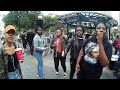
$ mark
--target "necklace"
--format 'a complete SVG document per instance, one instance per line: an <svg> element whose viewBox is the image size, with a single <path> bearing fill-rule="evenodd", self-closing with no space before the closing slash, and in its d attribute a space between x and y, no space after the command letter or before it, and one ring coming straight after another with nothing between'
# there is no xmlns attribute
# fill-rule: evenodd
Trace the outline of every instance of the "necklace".
<svg viewBox="0 0 120 90"><path fill-rule="evenodd" d="M12 55L14 52L15 54L15 48L13 44L12 45L10 48L7 44L4 45L6 53L9 53L7 54Z"/></svg>

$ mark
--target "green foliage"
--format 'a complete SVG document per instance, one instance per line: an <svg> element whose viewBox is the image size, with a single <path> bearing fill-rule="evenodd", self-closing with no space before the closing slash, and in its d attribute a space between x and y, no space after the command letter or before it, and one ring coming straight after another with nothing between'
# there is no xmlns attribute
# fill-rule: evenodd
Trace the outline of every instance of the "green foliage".
<svg viewBox="0 0 120 90"><path fill-rule="evenodd" d="M36 22L38 15L42 12L38 11L10 11L9 14L8 14L3 18L3 22L5 22L5 27L10 24L14 25L17 29L18 31L20 27L20 30L24 31L22 30L28 30L30 28L35 28L36 24Z"/></svg>
<svg viewBox="0 0 120 90"><path fill-rule="evenodd" d="M36 20L37 20L39 15L41 15L43 17L43 21L45 26L45 31L48 32L53 32L57 29L55 28L64 28L66 33L66 25L64 24L59 23L57 19L57 16L55 17L52 16L51 18L51 16L52 14L45 16L39 11L10 11L9 14L7 14L3 19L4 24L5 22L5 27L10 24L14 25L16 27L17 31L21 32L19 31L24 31L24 30L26 31L31 28L33 28L33 30L36 26Z"/></svg>
<svg viewBox="0 0 120 90"><path fill-rule="evenodd" d="M120 30L114 29L116 30L111 31L110 34L111 39L114 39L112 38L117 37L117 35L120 35Z"/></svg>
<svg viewBox="0 0 120 90"><path fill-rule="evenodd" d="M45 28L46 32L53 32L58 28L64 28L66 32L66 25L64 24L59 23L56 17L55 18L51 18L51 16L47 15L49 16L43 16L43 19L46 29Z"/></svg>

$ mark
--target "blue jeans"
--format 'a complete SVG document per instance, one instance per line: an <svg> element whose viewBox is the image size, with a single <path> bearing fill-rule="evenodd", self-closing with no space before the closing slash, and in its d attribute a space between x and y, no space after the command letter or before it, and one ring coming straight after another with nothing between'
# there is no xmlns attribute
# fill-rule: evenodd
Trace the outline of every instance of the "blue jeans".
<svg viewBox="0 0 120 90"><path fill-rule="evenodd" d="M43 66L42 53L36 52L35 50L34 54L37 59L38 63L37 70L38 68L38 74L41 79L45 79L44 78Z"/></svg>
<svg viewBox="0 0 120 90"><path fill-rule="evenodd" d="M21 78L20 74L18 70L13 71L15 72L8 72L8 79L21 79Z"/></svg>

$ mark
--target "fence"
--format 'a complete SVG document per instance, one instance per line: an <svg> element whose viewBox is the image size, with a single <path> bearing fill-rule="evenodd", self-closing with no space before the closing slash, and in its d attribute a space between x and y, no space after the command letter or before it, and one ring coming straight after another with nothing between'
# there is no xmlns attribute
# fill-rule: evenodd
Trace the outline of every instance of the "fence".
<svg viewBox="0 0 120 90"><path fill-rule="evenodd" d="M44 46L48 46L49 48L49 50L44 52L43 51L43 56L45 56L49 54L50 54L51 51L50 46L51 42L51 38L49 37L44 37Z"/></svg>

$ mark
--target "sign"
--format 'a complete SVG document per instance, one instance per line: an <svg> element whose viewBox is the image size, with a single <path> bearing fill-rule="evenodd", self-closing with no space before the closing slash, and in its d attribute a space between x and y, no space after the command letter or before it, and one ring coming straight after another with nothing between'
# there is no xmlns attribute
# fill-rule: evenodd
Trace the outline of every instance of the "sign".
<svg viewBox="0 0 120 90"><path fill-rule="evenodd" d="M82 20L81 24L82 26L87 27L95 27L95 24L92 22L83 22Z"/></svg>
<svg viewBox="0 0 120 90"><path fill-rule="evenodd" d="M77 17L70 17L66 19L67 23L75 22L79 20L78 19Z"/></svg>

